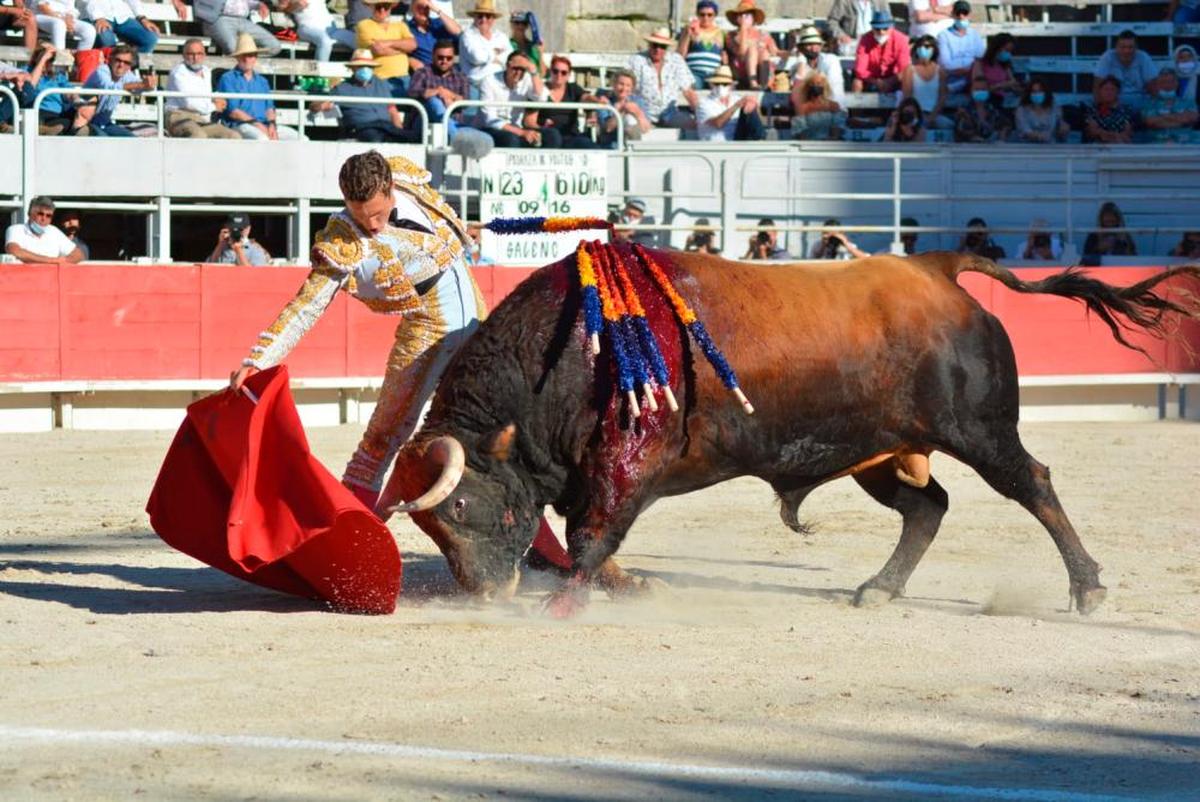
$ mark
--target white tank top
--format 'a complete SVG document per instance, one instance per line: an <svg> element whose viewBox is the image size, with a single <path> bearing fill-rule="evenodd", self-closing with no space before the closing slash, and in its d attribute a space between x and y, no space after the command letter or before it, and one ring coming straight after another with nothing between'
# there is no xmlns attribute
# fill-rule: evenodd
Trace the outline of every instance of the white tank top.
<svg viewBox="0 0 1200 802"><path fill-rule="evenodd" d="M928 80L922 79L914 66L913 75L913 95L923 112L929 113L936 107L939 93L940 72L935 71L934 77Z"/></svg>

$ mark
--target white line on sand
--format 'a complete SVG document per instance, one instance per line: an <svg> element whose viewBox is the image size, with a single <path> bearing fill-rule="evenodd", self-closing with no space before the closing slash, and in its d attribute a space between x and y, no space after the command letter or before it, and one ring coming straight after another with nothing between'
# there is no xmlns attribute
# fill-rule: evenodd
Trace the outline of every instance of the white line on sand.
<svg viewBox="0 0 1200 802"><path fill-rule="evenodd" d="M10 745L59 744L128 745L162 747L200 746L283 751L302 751L379 756L401 759L465 763L497 763L565 769L582 769L635 776L739 783L756 782L783 788L806 789L840 789L870 794L903 793L941 797L965 797L1007 800L1033 800L1037 802L1128 802L1129 798L1050 789L985 787L941 784L898 777L870 779L846 772L702 765L667 762L453 750L388 742L338 741L250 735L210 735L171 731L118 730L68 730L0 725L0 742Z"/></svg>

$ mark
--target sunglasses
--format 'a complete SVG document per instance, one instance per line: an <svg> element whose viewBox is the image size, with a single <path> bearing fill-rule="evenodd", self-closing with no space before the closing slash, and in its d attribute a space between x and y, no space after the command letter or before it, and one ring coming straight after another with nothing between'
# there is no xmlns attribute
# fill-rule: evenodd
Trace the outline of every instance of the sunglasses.
<svg viewBox="0 0 1200 802"><path fill-rule="evenodd" d="M452 53L449 55L434 55L433 59L436 61L453 61L455 57Z"/></svg>
<svg viewBox="0 0 1200 802"><path fill-rule="evenodd" d="M124 59L118 58L111 61L116 64L123 64L127 66L133 66L133 61L129 59Z"/></svg>
<svg viewBox="0 0 1200 802"><path fill-rule="evenodd" d="M507 69L512 72L523 73L527 72L526 68L517 66L509 66Z"/></svg>
<svg viewBox="0 0 1200 802"><path fill-rule="evenodd" d="M699 11L698 16L703 18L708 17L716 17L715 13L710 11L700 12Z"/></svg>
<svg viewBox="0 0 1200 802"><path fill-rule="evenodd" d="M566 69L551 69L550 72L557 75L569 75L571 70Z"/></svg>
<svg viewBox="0 0 1200 802"><path fill-rule="evenodd" d="M651 49L667 49L667 45L659 43L650 43Z"/></svg>

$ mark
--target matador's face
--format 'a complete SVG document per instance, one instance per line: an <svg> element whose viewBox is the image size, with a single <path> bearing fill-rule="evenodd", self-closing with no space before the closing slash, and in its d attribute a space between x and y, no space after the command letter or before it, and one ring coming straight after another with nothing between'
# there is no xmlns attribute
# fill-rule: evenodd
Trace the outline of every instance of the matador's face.
<svg viewBox="0 0 1200 802"><path fill-rule="evenodd" d="M364 231L373 236L382 231L387 224L395 204L390 186L387 190L365 201L358 201L346 200L346 207L352 218Z"/></svg>

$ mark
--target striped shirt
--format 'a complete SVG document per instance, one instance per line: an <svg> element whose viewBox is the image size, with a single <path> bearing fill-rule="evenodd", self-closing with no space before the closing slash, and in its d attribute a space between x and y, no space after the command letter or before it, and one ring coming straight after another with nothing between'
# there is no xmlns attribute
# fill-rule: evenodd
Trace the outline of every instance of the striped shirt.
<svg viewBox="0 0 1200 802"><path fill-rule="evenodd" d="M701 29L697 34L689 39L688 48L685 60L694 77L697 86L703 86L708 77L712 75L722 62L722 53L725 43L725 34L722 29L714 27L710 30Z"/></svg>

